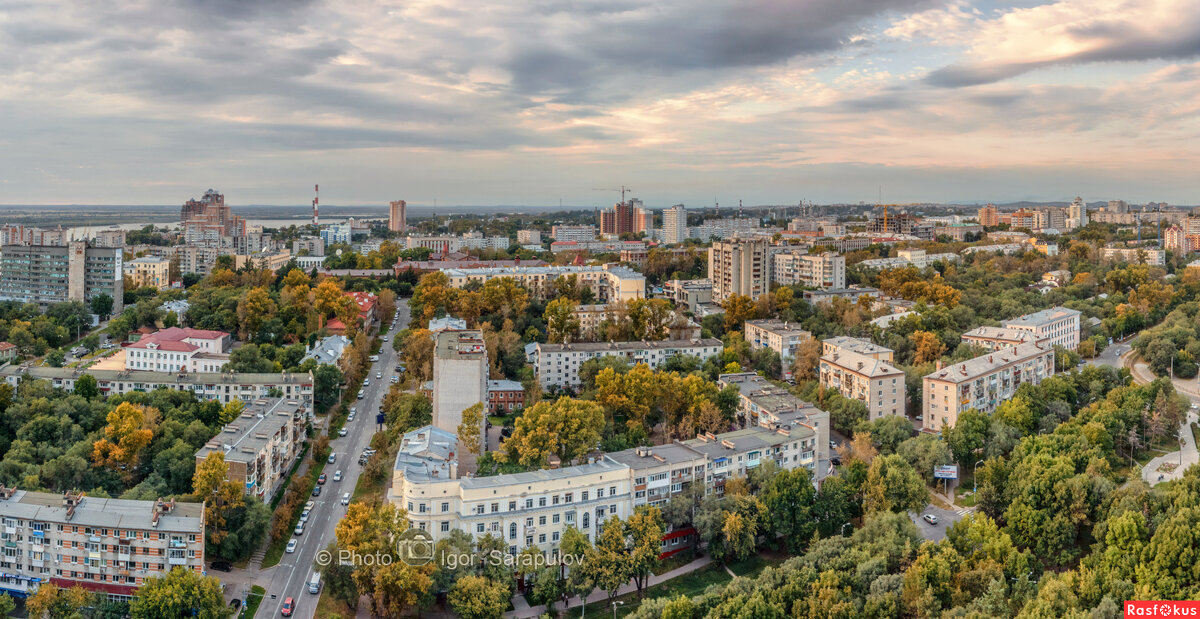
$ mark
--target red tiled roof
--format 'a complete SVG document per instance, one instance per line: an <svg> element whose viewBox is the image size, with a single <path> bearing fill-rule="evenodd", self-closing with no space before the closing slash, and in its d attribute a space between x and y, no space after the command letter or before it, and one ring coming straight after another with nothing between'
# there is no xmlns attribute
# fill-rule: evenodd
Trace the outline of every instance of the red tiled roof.
<svg viewBox="0 0 1200 619"><path fill-rule="evenodd" d="M6 351L17 347L13 344L5 341L0 343L0 351Z"/></svg>
<svg viewBox="0 0 1200 619"><path fill-rule="evenodd" d="M358 307L360 315L370 312L377 302L377 297L373 293L363 292L346 292L345 295L350 297L354 300Z"/></svg>
<svg viewBox="0 0 1200 619"><path fill-rule="evenodd" d="M155 344L161 350L188 352L199 348L183 340L190 338L207 340L225 337L229 334L219 331L172 327L144 336L136 342L129 345L130 348L149 348L150 344Z"/></svg>

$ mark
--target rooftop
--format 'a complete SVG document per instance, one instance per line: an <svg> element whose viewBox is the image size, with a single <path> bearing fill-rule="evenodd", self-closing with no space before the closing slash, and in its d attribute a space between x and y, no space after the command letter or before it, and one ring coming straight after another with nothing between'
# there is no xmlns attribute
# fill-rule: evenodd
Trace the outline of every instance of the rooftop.
<svg viewBox="0 0 1200 619"><path fill-rule="evenodd" d="M463 490L500 487L508 485L529 484L547 481L567 479L574 477L599 473L619 472L627 470L627 466L607 458L601 458L592 462L553 469L545 469L534 471L484 477L463 478L461 486Z"/></svg>
<svg viewBox="0 0 1200 619"><path fill-rule="evenodd" d="M27 374L35 379L56 380L73 380L84 374L93 375L99 382L114 381L141 382L149 385L186 383L202 385L207 384L271 385L288 384L313 385L313 379L309 373L194 373L184 374L138 370L100 370L92 369L82 372L75 368L31 367L10 364L0 368L0 377L15 377Z"/></svg>
<svg viewBox="0 0 1200 619"><path fill-rule="evenodd" d="M793 439L800 439L815 436L814 430L806 426L794 426L777 431L761 427L754 427L718 435L708 435L687 440L682 443L716 461L734 454L772 447Z"/></svg>
<svg viewBox="0 0 1200 619"><path fill-rule="evenodd" d="M625 465L634 470L645 468L651 468L663 465L671 465L691 462L695 460L704 458L703 454L679 442L668 444L649 447L637 447L607 454L608 458Z"/></svg>
<svg viewBox="0 0 1200 619"><path fill-rule="evenodd" d="M821 360L850 370L868 377L877 377L904 374L898 368L885 361L849 350L842 349L837 352L822 356Z"/></svg>
<svg viewBox="0 0 1200 619"><path fill-rule="evenodd" d="M229 337L228 333L212 330L205 330L176 327L170 327L142 337L136 342L129 344L126 348L136 348L140 349L153 348L164 350L186 352L197 350L197 346L185 341L189 339L196 340L211 340Z"/></svg>
<svg viewBox="0 0 1200 619"><path fill-rule="evenodd" d="M1034 327L1044 325L1067 318L1074 317L1078 318L1082 313L1078 311L1060 306L1021 316L1009 320L1005 322L1005 326L1010 327Z"/></svg>
<svg viewBox="0 0 1200 619"><path fill-rule="evenodd" d="M280 425L289 426L295 415L300 414L304 409L298 401L275 398L256 400L246 407L238 418L225 425L223 429L196 452L197 458L205 458L210 452L222 451L229 462L244 462L256 459L260 451L271 442L271 437L279 431Z"/></svg>
<svg viewBox="0 0 1200 619"><path fill-rule="evenodd" d="M486 347L480 330L446 330L437 334L434 354L435 358L448 359L477 359L486 356Z"/></svg>
<svg viewBox="0 0 1200 619"><path fill-rule="evenodd" d="M1012 348L987 354L946 367L926 376L926 380L936 380L957 383L968 382L991 373L1012 363L1020 362L1047 352L1051 348L1044 348L1039 342L1021 344Z"/></svg>
<svg viewBox="0 0 1200 619"><path fill-rule="evenodd" d="M794 322L790 322L774 319L765 319L761 320L749 320L745 321L745 325L751 325L778 335L800 335L811 336L809 332L801 328L800 323Z"/></svg>
<svg viewBox="0 0 1200 619"><path fill-rule="evenodd" d="M523 391L524 387L520 382L509 380L489 380L487 384L487 389L489 392L494 391Z"/></svg>
<svg viewBox="0 0 1200 619"><path fill-rule="evenodd" d="M822 341L823 344L827 344L835 347L842 351L859 353L865 355L877 354L891 352L895 352L890 349L873 343L867 340L846 336L839 336L831 338Z"/></svg>
<svg viewBox="0 0 1200 619"><path fill-rule="evenodd" d="M0 515L13 518L46 522L70 522L75 525L119 529L155 529L163 531L186 533L203 533L204 503L164 502L164 506L171 505L170 509L158 517L155 525L156 501L148 501L102 498L83 496L70 515L68 507L64 505L64 496L59 494L16 490L9 499L0 499Z"/></svg>
<svg viewBox="0 0 1200 619"><path fill-rule="evenodd" d="M589 352L609 350L614 351L627 351L686 348L722 346L721 340L713 338L705 339L646 341L602 342L561 344L545 343L538 343L538 350L542 353L550 352L579 351Z"/></svg>
<svg viewBox="0 0 1200 619"><path fill-rule="evenodd" d="M963 338L973 338L1005 341L1026 342L1034 341L1035 337L1031 332L1023 330L1000 327L981 326L971 330L962 334Z"/></svg>
<svg viewBox="0 0 1200 619"><path fill-rule="evenodd" d="M456 474L457 462L454 455L458 439L455 434L429 425L411 431L403 435L395 463L394 469L404 471L405 480L413 481L452 480Z"/></svg>
<svg viewBox="0 0 1200 619"><path fill-rule="evenodd" d="M540 275L565 275L602 272L606 271L619 277L633 279L645 279L642 274L627 267L614 264L600 265L566 266L525 266L453 269L445 269L444 271L448 277L497 276L521 274Z"/></svg>

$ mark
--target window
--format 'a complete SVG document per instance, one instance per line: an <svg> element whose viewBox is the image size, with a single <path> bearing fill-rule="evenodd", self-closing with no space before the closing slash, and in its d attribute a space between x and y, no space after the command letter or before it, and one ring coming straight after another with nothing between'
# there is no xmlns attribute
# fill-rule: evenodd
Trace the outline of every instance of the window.
<svg viewBox="0 0 1200 619"><path fill-rule="evenodd" d="M485 532L485 524L483 523L478 523L477 526L477 533L481 533L481 534Z"/></svg>
<svg viewBox="0 0 1200 619"><path fill-rule="evenodd" d="M545 507L547 504L546 497L542 496L544 497L539 497L538 502L539 507Z"/></svg>
<svg viewBox="0 0 1200 619"><path fill-rule="evenodd" d="M557 513L552 515L552 520L551 520L553 524L557 524L560 523L560 514L557 514Z"/></svg>
<svg viewBox="0 0 1200 619"><path fill-rule="evenodd" d="M533 543L533 539L534 539L532 535L528 535L530 536L526 536L526 546L531 546Z"/></svg>
<svg viewBox="0 0 1200 619"><path fill-rule="evenodd" d="M491 506L491 512L494 513L498 513L499 511L499 503L492 503Z"/></svg>
<svg viewBox="0 0 1200 619"><path fill-rule="evenodd" d="M525 508L530 510L533 506L533 499L529 498L531 499L526 499L525 504Z"/></svg>
<svg viewBox="0 0 1200 619"><path fill-rule="evenodd" d="M538 542L543 545L546 541L546 535L541 533L538 537Z"/></svg>
<svg viewBox="0 0 1200 619"><path fill-rule="evenodd" d="M440 524L440 528L441 532L448 532L450 528L449 525L450 525L449 521L442 521Z"/></svg>
<svg viewBox="0 0 1200 619"><path fill-rule="evenodd" d="M515 522L510 524L509 531L509 539L516 539L517 535L517 526Z"/></svg>
<svg viewBox="0 0 1200 619"><path fill-rule="evenodd" d="M552 500L552 505L558 505L560 502L560 496L558 495L553 495Z"/></svg>
<svg viewBox="0 0 1200 619"><path fill-rule="evenodd" d="M582 518L582 528L586 529L589 528L589 513L584 512Z"/></svg>
<svg viewBox="0 0 1200 619"><path fill-rule="evenodd" d="M545 517L544 515L539 517L539 521L538 522L539 526L544 526L546 523L546 515Z"/></svg>
<svg viewBox="0 0 1200 619"><path fill-rule="evenodd" d="M508 507L508 511L515 511L517 508L517 502L515 501L510 501Z"/></svg>
<svg viewBox="0 0 1200 619"><path fill-rule="evenodd" d="M587 491L582 491L581 494L581 501L588 501L589 499L589 492Z"/></svg>
<svg viewBox="0 0 1200 619"><path fill-rule="evenodd" d="M604 496L604 490L603 488L599 488L596 490L596 494L597 498L600 498Z"/></svg>

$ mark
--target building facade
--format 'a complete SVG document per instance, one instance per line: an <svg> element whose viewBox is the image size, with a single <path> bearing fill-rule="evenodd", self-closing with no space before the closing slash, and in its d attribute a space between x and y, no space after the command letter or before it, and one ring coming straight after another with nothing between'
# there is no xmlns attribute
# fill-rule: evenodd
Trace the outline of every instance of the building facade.
<svg viewBox="0 0 1200 619"><path fill-rule="evenodd" d="M1027 382L1037 384L1054 373L1054 350L1052 346L1034 342L989 353L936 371L923 379L923 431L940 432L946 428L954 426L959 415L969 409L974 409L990 415L999 404L1011 398L1020 384Z"/></svg>
<svg viewBox="0 0 1200 619"><path fill-rule="evenodd" d="M313 378L311 373L199 373L189 374L145 371L88 369L83 372L75 368L27 367L8 365L0 368L0 379L15 387L24 376L47 381L54 387L73 392L77 379L86 374L96 378L101 395L106 396L135 392L148 392L159 388L172 390L193 392L200 400L215 400L223 404L236 400L248 402L258 399L272 397L272 393L282 394L285 398L298 400L308 408L313 406Z"/></svg>
<svg viewBox="0 0 1200 619"><path fill-rule="evenodd" d="M406 201L402 200L397 200L389 202L389 211L388 230L392 232L403 233L407 232L406 207Z"/></svg>
<svg viewBox="0 0 1200 619"><path fill-rule="evenodd" d="M906 389L904 372L885 361L852 351L841 351L828 355L823 355L819 362L819 378L822 388L832 388L837 390L845 397L860 400L866 405L869 422L884 416L906 416Z"/></svg>
<svg viewBox="0 0 1200 619"><path fill-rule="evenodd" d="M806 252L794 250L772 254L772 282L782 285L797 285L814 288L846 288L846 264L844 256L831 252L813 255Z"/></svg>
<svg viewBox="0 0 1200 619"><path fill-rule="evenodd" d="M1028 332L1034 335L1037 342L1045 342L1052 346L1057 345L1072 351L1078 347L1080 339L1080 320L1081 312L1063 307L1056 307L1021 316L1004 322L1004 327Z"/></svg>
<svg viewBox="0 0 1200 619"><path fill-rule="evenodd" d="M476 404L486 403L488 398L489 366L486 346L481 332L476 330L448 330L436 334L433 363L432 421L434 427L452 434L457 434L463 419L463 411ZM482 448L486 450L485 415L480 418L478 430ZM463 449L458 449L466 469L474 471L474 462Z"/></svg>
<svg viewBox="0 0 1200 619"><path fill-rule="evenodd" d="M671 340L644 342L640 341L559 344L537 343L533 350L531 362L535 369L539 382L545 390L554 386L574 388L580 387L579 369L582 363L590 359L606 356L618 357L632 364L645 363L649 368L654 369L671 357L678 355L696 356L702 361L721 353L724 344L717 338L693 340Z"/></svg>
<svg viewBox="0 0 1200 619"><path fill-rule="evenodd" d="M980 347L990 352L1013 347L1030 342L1039 341L1037 336L1032 331L1002 327L990 327L984 326L973 329L962 334L961 338L964 343Z"/></svg>
<svg viewBox="0 0 1200 619"><path fill-rule="evenodd" d="M551 228L551 237L559 241L590 241L596 239L596 226L592 225L556 225Z"/></svg>
<svg viewBox="0 0 1200 619"><path fill-rule="evenodd" d="M173 327L147 335L125 347L125 369L159 372L216 373L229 361L231 342L230 334L218 331Z"/></svg>
<svg viewBox="0 0 1200 619"><path fill-rule="evenodd" d="M714 303L723 304L725 300L734 295L743 295L755 299L769 291L771 280L771 259L768 242L765 238L714 242L709 251L709 278L712 283L712 299Z"/></svg>
<svg viewBox="0 0 1200 619"><path fill-rule="evenodd" d="M112 601L129 601L147 580L163 576L177 567L201 574L205 568L205 533L204 504L160 500L146 501L86 497L83 493L54 494L0 487L0 520L3 524L4 558L3 573L0 577L0 592L25 598L47 583L66 589L78 586L92 592L104 594Z"/></svg>
<svg viewBox="0 0 1200 619"><path fill-rule="evenodd" d="M662 242L666 244L675 244L682 243L687 237L687 215L686 208L681 204L677 204L663 211Z"/></svg>
<svg viewBox="0 0 1200 619"><path fill-rule="evenodd" d="M545 298L554 296L553 281L560 277L574 277L580 285L591 289L596 300L601 303L641 299L645 297L646 283L642 274L621 265L607 264L599 266L540 266L536 267L518 266L506 268L485 268L447 269L443 271L447 276L451 287L462 288L472 282L482 283L497 278L511 278L524 287L533 295Z"/></svg>
<svg viewBox="0 0 1200 619"><path fill-rule="evenodd" d="M306 437L307 409L298 401L279 398L255 400L248 404L239 417L227 424L195 454L198 468L211 453L221 453L228 467L227 481L238 483L247 494L267 503L283 488L283 483L299 455Z"/></svg>
<svg viewBox="0 0 1200 619"><path fill-rule="evenodd" d="M0 300L13 300L37 304L44 309L51 304L78 300L88 306L94 298L103 294L113 299L112 315L119 314L123 308L123 275L122 250L118 248L89 247L86 241L72 241L63 246L29 245L7 245L0 248Z"/></svg>
<svg viewBox="0 0 1200 619"><path fill-rule="evenodd" d="M1133 264L1142 263L1154 266L1165 266L1165 250L1151 247L1105 247L1102 251L1103 259Z"/></svg>
<svg viewBox="0 0 1200 619"><path fill-rule="evenodd" d="M145 256L129 261L126 265L125 274L129 276L132 284L136 287L152 286L161 290L169 287L171 283L170 278L170 260L162 257Z"/></svg>
<svg viewBox="0 0 1200 619"><path fill-rule="evenodd" d="M787 373L790 360L795 358L799 346L805 341L812 338L811 333L802 329L799 324L773 319L746 320L744 330L744 337L752 350L766 348L775 351L783 361Z"/></svg>

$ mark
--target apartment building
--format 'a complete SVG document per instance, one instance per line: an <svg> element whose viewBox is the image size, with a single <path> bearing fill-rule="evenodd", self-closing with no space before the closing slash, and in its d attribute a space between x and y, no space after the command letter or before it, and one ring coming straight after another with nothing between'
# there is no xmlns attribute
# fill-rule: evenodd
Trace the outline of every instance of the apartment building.
<svg viewBox="0 0 1200 619"><path fill-rule="evenodd" d="M249 268L276 271L280 270L290 262L292 258L291 252L285 249L278 251L264 251L257 253L237 253L232 255L235 269Z"/></svg>
<svg viewBox="0 0 1200 619"><path fill-rule="evenodd" d="M86 241L71 241L63 245L4 245L0 250L0 300L12 300L37 304L44 309L52 304L78 300L88 306L94 297L104 294L113 299L113 315L119 314L123 308L123 279L122 248L90 247Z"/></svg>
<svg viewBox="0 0 1200 619"><path fill-rule="evenodd" d="M524 407L525 392L523 385L519 382L510 380L489 380L487 384L486 408L487 414L507 414Z"/></svg>
<svg viewBox="0 0 1200 619"><path fill-rule="evenodd" d="M524 287L533 295L543 297L553 297L553 282L560 277L574 277L580 285L591 289L596 300L601 303L641 299L646 296L646 283L643 275L627 267L614 264L591 266L528 266L452 269L442 270L447 276L452 287L461 288L472 282L482 283L497 278L511 278Z"/></svg>
<svg viewBox="0 0 1200 619"><path fill-rule="evenodd" d="M323 257L325 252L325 245L324 240L319 237L309 236L305 236L294 239L292 243L292 253L297 256L305 255L316 257Z"/></svg>
<svg viewBox="0 0 1200 619"><path fill-rule="evenodd" d="M231 347L231 334L218 331L173 327L147 335L125 347L125 370L144 370L160 372L220 372L222 367L229 361L229 351Z"/></svg>
<svg viewBox="0 0 1200 619"><path fill-rule="evenodd" d="M827 288L840 289L846 287L846 265L844 256L831 252L812 255L798 249L772 254L772 282L782 285L797 285L814 288Z"/></svg>
<svg viewBox="0 0 1200 619"><path fill-rule="evenodd" d="M745 322L744 333L744 338L753 350L768 348L774 351L784 360L789 360L795 357L799 345L812 337L811 333L802 329L798 323L792 323L775 319L766 319L762 320L749 320Z"/></svg>
<svg viewBox="0 0 1200 619"><path fill-rule="evenodd" d="M1078 347L1080 339L1080 320L1081 312L1063 307L1056 307L1021 316L1004 322L1003 327L1025 331L1033 334L1038 342L1045 342L1052 346L1057 345L1072 351Z"/></svg>
<svg viewBox="0 0 1200 619"><path fill-rule="evenodd" d="M533 347L530 357L540 383L545 390L554 386L574 388L580 386L579 369L582 363L590 359L605 356L619 357L632 364L643 363L654 369L671 357L678 355L686 355L698 357L703 361L722 352L723 344L719 339L709 339L610 342L558 344L538 343Z"/></svg>
<svg viewBox="0 0 1200 619"><path fill-rule="evenodd" d="M980 347L990 352L1013 347L1030 342L1039 341L1038 336L1028 330L983 326L971 330L962 334L961 339L965 343Z"/></svg>
<svg viewBox="0 0 1200 619"><path fill-rule="evenodd" d="M486 411L488 396L489 365L486 346L481 332L477 330L448 330L437 333L434 345L432 399L433 411L432 415L433 427L456 435L463 420L463 412L472 406L483 403ZM475 455L467 453L462 445L457 450L466 471L475 471ZM478 432L480 440L481 450L486 449L485 416L480 417Z"/></svg>
<svg viewBox="0 0 1200 619"><path fill-rule="evenodd" d="M673 244L682 243L687 237L688 228L687 223L687 214L686 209L683 204L678 204L663 210L662 220L663 218L661 241L666 244Z"/></svg>
<svg viewBox="0 0 1200 619"><path fill-rule="evenodd" d="M664 284L664 294L670 298L676 307L685 309L694 313L698 312L701 305L707 305L712 303L712 285L710 280L705 279L697 280L670 280Z"/></svg>
<svg viewBox="0 0 1200 619"><path fill-rule="evenodd" d="M389 202L389 209L388 230L391 232L403 233L407 232L407 204L405 200L398 200Z"/></svg>
<svg viewBox="0 0 1200 619"><path fill-rule="evenodd" d="M628 468L632 494L632 509L644 505L659 507L697 481L703 483L707 461L704 455L680 443L673 443L649 447L641 447L607 454L607 458Z"/></svg>
<svg viewBox="0 0 1200 619"><path fill-rule="evenodd" d="M822 356L819 362L819 378L822 388L832 388L838 390L844 397L858 399L866 405L868 414L867 420L872 421L886 415L906 416L906 402L905 373L886 361L853 351L843 350Z"/></svg>
<svg viewBox="0 0 1200 619"><path fill-rule="evenodd" d="M962 242L966 240L970 237L982 238L984 232L983 225L977 224L972 224L961 223L935 227L935 236L946 236L955 241Z"/></svg>
<svg viewBox="0 0 1200 619"><path fill-rule="evenodd" d="M894 350L875 344L868 340L846 336L833 337L822 341L822 355L827 356L843 352L852 352L890 363L894 363Z"/></svg>
<svg viewBox="0 0 1200 619"><path fill-rule="evenodd" d="M79 377L86 374L96 378L101 394L106 396L135 392L148 392L159 388L193 392L199 400L216 400L223 404L236 400L247 402L262 398L272 397L272 393L282 394L284 398L300 400L308 409L313 405L313 378L311 373L178 373L147 371L89 369L41 367L8 365L0 368L0 379L15 387L23 376L27 375L34 379L47 380L54 387L72 392Z"/></svg>
<svg viewBox="0 0 1200 619"><path fill-rule="evenodd" d="M209 188L199 200L190 199L181 206L181 224L184 230L184 238L187 245L214 247L220 247L224 238L244 236L247 231L245 218L233 215L229 206L225 204L224 196Z"/></svg>
<svg viewBox="0 0 1200 619"><path fill-rule="evenodd" d="M972 408L990 415L999 404L1011 398L1021 383L1028 382L1037 384L1054 373L1054 348L1036 341L986 354L936 371L923 379L923 430L936 433L955 425L958 415Z"/></svg>
<svg viewBox="0 0 1200 619"><path fill-rule="evenodd" d="M542 241L542 236L540 230L517 230L517 243L521 245L541 245Z"/></svg>
<svg viewBox="0 0 1200 619"><path fill-rule="evenodd" d="M619 253L627 251L635 251L646 252L646 244L642 241L600 240L592 240L588 241L555 241L550 244L551 253L560 253L571 251L599 253Z"/></svg>
<svg viewBox="0 0 1200 619"><path fill-rule="evenodd" d="M869 287L859 287L854 286L844 289L831 289L805 290L802 297L811 304L830 303L835 299L845 299L855 304L862 297L869 297L874 299L878 299L882 296L881 292L877 289Z"/></svg>
<svg viewBox="0 0 1200 619"><path fill-rule="evenodd" d="M592 225L556 225L551 228L551 237L558 241L590 241L596 239L596 226Z"/></svg>
<svg viewBox="0 0 1200 619"><path fill-rule="evenodd" d="M745 240L722 241L713 243L708 252L709 278L712 283L712 298L715 303L722 304L728 298L736 294L750 297L756 299L763 294L769 292L771 280L771 266L770 245L766 239L743 239Z"/></svg>
<svg viewBox="0 0 1200 619"><path fill-rule="evenodd" d="M0 519L3 525L4 554L0 566L0 592L17 597L29 597L43 584L49 583L65 589L79 586L89 591L104 594L112 601L129 601L148 579L162 576L177 567L203 574L205 565L204 504L160 500L146 501L86 497L83 493L56 493L35 492L0 486Z"/></svg>
<svg viewBox="0 0 1200 619"><path fill-rule="evenodd" d="M1165 250L1151 247L1105 247L1102 251L1103 259L1133 264L1142 263L1154 266L1165 266Z"/></svg>
<svg viewBox="0 0 1200 619"><path fill-rule="evenodd" d="M150 256L145 256L126 263L125 275L129 276L132 284L136 287L152 286L161 290L170 287L170 260L162 257Z"/></svg>
<svg viewBox="0 0 1200 619"><path fill-rule="evenodd" d="M794 396L789 390L777 386L753 372L720 375L718 383L721 387L736 386L739 391L737 415L740 423L746 427L761 427L773 430L777 428L801 425L811 428L815 433L817 442L813 473L813 479L817 481L823 479L827 472L830 453L828 446L831 426L828 413ZM823 465L816 464L823 461Z"/></svg>
<svg viewBox="0 0 1200 619"><path fill-rule="evenodd" d="M754 469L771 460L782 470L791 470L802 467L814 469L817 463L817 435L811 427L799 425L770 429L762 427L752 427L715 435L707 434L682 442L688 447L704 455L707 461L705 468L705 484L708 493L723 494L726 481L733 477L745 477Z"/></svg>
<svg viewBox="0 0 1200 619"><path fill-rule="evenodd" d="M279 398L263 398L249 403L240 416L229 423L195 454L197 467L212 453L221 453L229 467L226 480L238 483L249 495L268 503L283 486L283 482L299 455L306 436L307 410L299 401Z"/></svg>
<svg viewBox="0 0 1200 619"><path fill-rule="evenodd" d="M194 273L205 276L211 273L215 265L216 260L222 253L220 249L215 247L185 246L180 246L175 248L174 252L179 258L181 273Z"/></svg>

